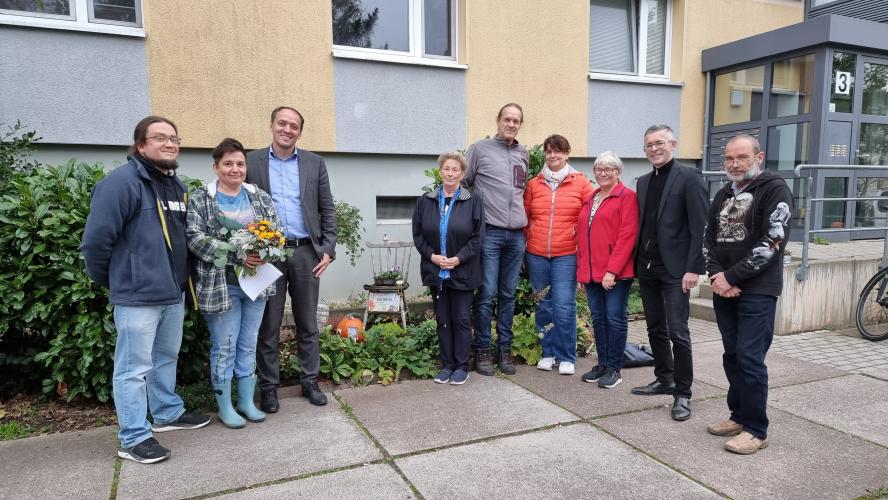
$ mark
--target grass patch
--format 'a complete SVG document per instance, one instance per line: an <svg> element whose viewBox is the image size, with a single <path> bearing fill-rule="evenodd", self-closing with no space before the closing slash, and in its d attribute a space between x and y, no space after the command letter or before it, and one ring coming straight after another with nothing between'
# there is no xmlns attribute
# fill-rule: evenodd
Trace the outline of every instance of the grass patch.
<svg viewBox="0 0 888 500"><path fill-rule="evenodd" d="M35 429L15 420L11 420L4 423L0 423L0 441L12 440L27 437L36 432Z"/></svg>
<svg viewBox="0 0 888 500"><path fill-rule="evenodd" d="M876 490L867 490L867 494L857 497L853 500L872 500L884 498L888 498L888 487L883 487Z"/></svg>

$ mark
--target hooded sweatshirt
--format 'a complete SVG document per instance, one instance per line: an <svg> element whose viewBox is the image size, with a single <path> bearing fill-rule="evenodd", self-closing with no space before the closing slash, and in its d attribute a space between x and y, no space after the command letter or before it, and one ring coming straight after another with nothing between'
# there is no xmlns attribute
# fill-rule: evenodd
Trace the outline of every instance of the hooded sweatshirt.
<svg viewBox="0 0 888 500"><path fill-rule="evenodd" d="M781 295L783 282L783 254L789 235L789 223L793 209L792 195L785 181L771 171L763 171L739 193L734 193L733 183L726 184L716 195L710 207L708 220L705 232L703 253L709 277L723 271L727 282L741 289L741 294L759 294L777 296Z"/></svg>

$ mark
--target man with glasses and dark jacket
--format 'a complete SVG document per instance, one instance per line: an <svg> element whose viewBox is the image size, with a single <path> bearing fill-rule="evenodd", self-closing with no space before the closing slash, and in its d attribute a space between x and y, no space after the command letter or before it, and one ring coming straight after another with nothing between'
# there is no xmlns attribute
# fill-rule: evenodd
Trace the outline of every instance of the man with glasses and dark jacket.
<svg viewBox="0 0 888 500"><path fill-rule="evenodd" d="M190 287L188 253L185 237L186 187L175 175L180 142L175 123L162 117L149 116L139 122L134 131L134 142L129 150L129 161L111 172L95 186L82 242L82 250L87 274L95 281L109 290L109 300L114 306L114 319L117 335L114 357L113 396L119 423L120 457L142 463L154 463L167 459L171 452L159 444L151 433L203 427L211 421L209 417L186 412L181 397L175 393L177 360L182 340L185 290ZM149 410L153 418L153 425L146 418Z"/></svg>
<svg viewBox="0 0 888 500"><path fill-rule="evenodd" d="M652 125L644 134L644 151L653 168L651 172L639 178L637 184L640 224L636 256L636 275L638 279L650 343L655 360L654 372L656 379L650 384L632 389L632 394L643 395L672 394L674 398L671 414L674 420L683 421L691 417L690 403L693 374L691 343L688 322L690 290L696 286L700 274L704 272L702 242L708 203L707 192L701 175L696 169L676 162L673 155L677 143L671 128L666 125Z"/></svg>

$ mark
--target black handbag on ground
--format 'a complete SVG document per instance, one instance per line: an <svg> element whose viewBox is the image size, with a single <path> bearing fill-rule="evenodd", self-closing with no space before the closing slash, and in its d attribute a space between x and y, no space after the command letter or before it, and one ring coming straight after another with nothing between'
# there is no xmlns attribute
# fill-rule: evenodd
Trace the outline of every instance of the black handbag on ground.
<svg viewBox="0 0 888 500"><path fill-rule="evenodd" d="M623 355L623 367L627 368L647 366L654 366L654 359L653 354L649 347L637 344L627 343Z"/></svg>

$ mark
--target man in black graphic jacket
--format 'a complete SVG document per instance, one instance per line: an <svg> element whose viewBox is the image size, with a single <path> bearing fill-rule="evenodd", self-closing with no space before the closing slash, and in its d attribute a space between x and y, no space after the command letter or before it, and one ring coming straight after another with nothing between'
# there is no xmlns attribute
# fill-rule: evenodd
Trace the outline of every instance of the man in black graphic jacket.
<svg viewBox="0 0 888 500"><path fill-rule="evenodd" d="M743 454L751 454L767 445L768 419L766 413L768 379L765 358L773 337L776 303L783 286L783 255L789 232L789 223L792 211L792 195L785 181L771 172L761 170L764 154L753 136L742 134L733 138L725 147L724 165L730 181L716 195L710 207L704 242L703 252L713 291L713 304L724 347L723 363L729 386L727 401L730 412L730 419L708 426L709 433L721 436L735 436L724 445L728 451Z"/></svg>

